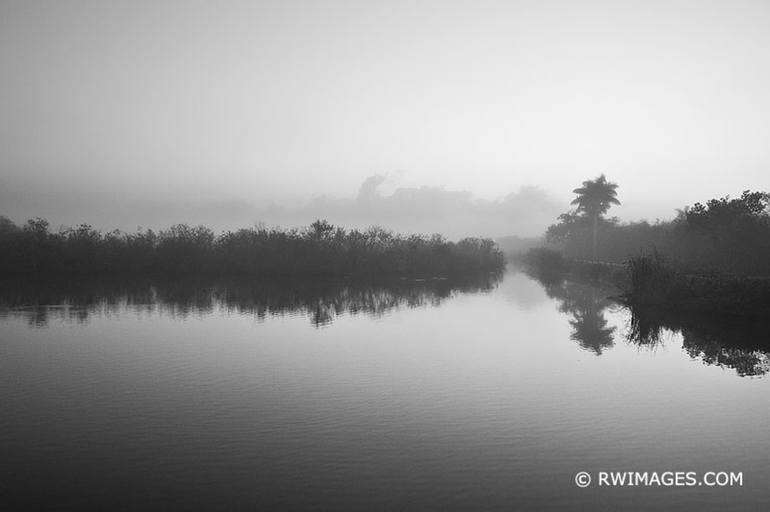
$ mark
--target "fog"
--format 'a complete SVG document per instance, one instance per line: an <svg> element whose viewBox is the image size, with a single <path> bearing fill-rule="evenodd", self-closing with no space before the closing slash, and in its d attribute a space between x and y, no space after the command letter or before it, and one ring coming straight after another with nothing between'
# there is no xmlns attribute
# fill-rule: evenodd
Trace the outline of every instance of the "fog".
<svg viewBox="0 0 770 512"><path fill-rule="evenodd" d="M619 185L620 206L611 212L625 220L667 218L684 205L748 189L770 189L770 147L766 142L770 105L770 8L766 2L560 2L494 1L348 2L342 1L82 2L8 1L0 3L0 214L19 220L38 215L48 217L54 225L87 222L105 229L168 225L174 222L206 223L219 229L254 223L305 224L319 217L354 225L381 224L395 229L441 231L452 237L467 234L536 234L568 207L571 189L602 172Z"/></svg>
<svg viewBox="0 0 770 512"><path fill-rule="evenodd" d="M364 181L356 197L347 199L317 198L296 209L276 207L264 209L259 212L259 217L269 222L287 223L291 225L306 222L308 218L319 215L336 223L361 227L378 224L403 232L441 233L451 238L470 236L497 237L513 233L529 236L539 236L545 227L552 222L559 211L559 205L541 190L533 187L523 187L496 200L487 200L474 197L469 191L450 191L427 186L416 188L398 187L390 195L384 195L379 189L386 180L384 175L374 175Z"/></svg>
<svg viewBox="0 0 770 512"><path fill-rule="evenodd" d="M68 194L57 194L50 190L42 194L38 192L42 187L11 191L11 187L3 186L0 202L8 211L16 212L16 221L39 216L49 219L54 227L61 225L67 226L87 222L101 229L119 229L131 231L138 227L160 229L175 223L205 224L218 231L262 224L271 227L305 226L317 219L326 219L333 223L349 227L365 228L376 225L406 233L440 233L452 239L470 236L498 237L514 233L525 236L539 236L564 207L537 187L522 187L495 200L482 199L467 191L453 191L435 187L393 187L395 178L384 175L372 175L361 184L357 194L346 197L319 196L291 202L268 202L184 200L174 197L162 201L138 197L98 197L72 191Z"/></svg>

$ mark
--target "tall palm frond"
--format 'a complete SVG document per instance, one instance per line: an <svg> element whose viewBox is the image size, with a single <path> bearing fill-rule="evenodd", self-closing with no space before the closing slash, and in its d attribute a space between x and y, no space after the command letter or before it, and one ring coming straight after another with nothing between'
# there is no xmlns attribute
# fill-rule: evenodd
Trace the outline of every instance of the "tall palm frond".
<svg viewBox="0 0 770 512"><path fill-rule="evenodd" d="M590 216L605 214L613 204L618 205L621 203L617 198L617 191L618 185L612 182L608 182L604 174L593 180L588 180L583 182L581 187L572 190L578 196L570 203L577 206L577 210L585 213Z"/></svg>
<svg viewBox="0 0 770 512"><path fill-rule="evenodd" d="M606 213L613 204L620 205L616 191L618 185L608 181L603 173L597 179L584 181L581 186L572 191L578 196L570 203L577 206L577 211L584 214L593 220L593 258L596 259L596 244L599 218Z"/></svg>

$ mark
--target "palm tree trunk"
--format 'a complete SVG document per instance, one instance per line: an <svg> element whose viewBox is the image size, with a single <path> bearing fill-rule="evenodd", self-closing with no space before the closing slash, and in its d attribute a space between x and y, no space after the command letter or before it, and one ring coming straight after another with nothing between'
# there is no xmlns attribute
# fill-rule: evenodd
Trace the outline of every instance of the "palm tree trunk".
<svg viewBox="0 0 770 512"><path fill-rule="evenodd" d="M596 261L597 259L597 242L598 220L598 214L595 213L593 217L593 260Z"/></svg>

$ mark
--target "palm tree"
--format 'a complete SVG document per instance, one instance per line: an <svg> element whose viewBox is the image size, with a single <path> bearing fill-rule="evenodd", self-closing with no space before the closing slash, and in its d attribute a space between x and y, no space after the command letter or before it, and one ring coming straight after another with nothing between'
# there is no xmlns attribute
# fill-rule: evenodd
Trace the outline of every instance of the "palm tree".
<svg viewBox="0 0 770 512"><path fill-rule="evenodd" d="M593 259L596 260L596 254L598 222L602 215L607 212L613 204L620 204L617 198L616 189L619 185L607 181L603 173L597 179L584 181L581 187L572 190L578 196L570 203L577 206L577 211L582 213L593 220Z"/></svg>

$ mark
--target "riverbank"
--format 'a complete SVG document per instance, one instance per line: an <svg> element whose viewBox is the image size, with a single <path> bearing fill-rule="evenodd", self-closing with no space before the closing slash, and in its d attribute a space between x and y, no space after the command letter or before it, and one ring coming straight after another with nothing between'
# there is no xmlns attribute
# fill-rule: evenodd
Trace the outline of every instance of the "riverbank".
<svg viewBox="0 0 770 512"><path fill-rule="evenodd" d="M690 273L654 253L635 257L622 264L567 259L559 252L543 248L531 250L515 258L516 262L523 265L538 278L548 280L561 279L568 275L610 283L623 291L617 300L637 311L652 311L659 310L668 314L707 315L728 318L770 318L770 278L719 273L702 274Z"/></svg>
<svg viewBox="0 0 770 512"><path fill-rule="evenodd" d="M626 292L630 283L630 277L627 266L623 264L585 260L579 260L565 257L561 252L542 247L533 249L514 255L510 259L513 263L522 267L530 274L542 282L552 282L570 277L602 283L613 286Z"/></svg>

